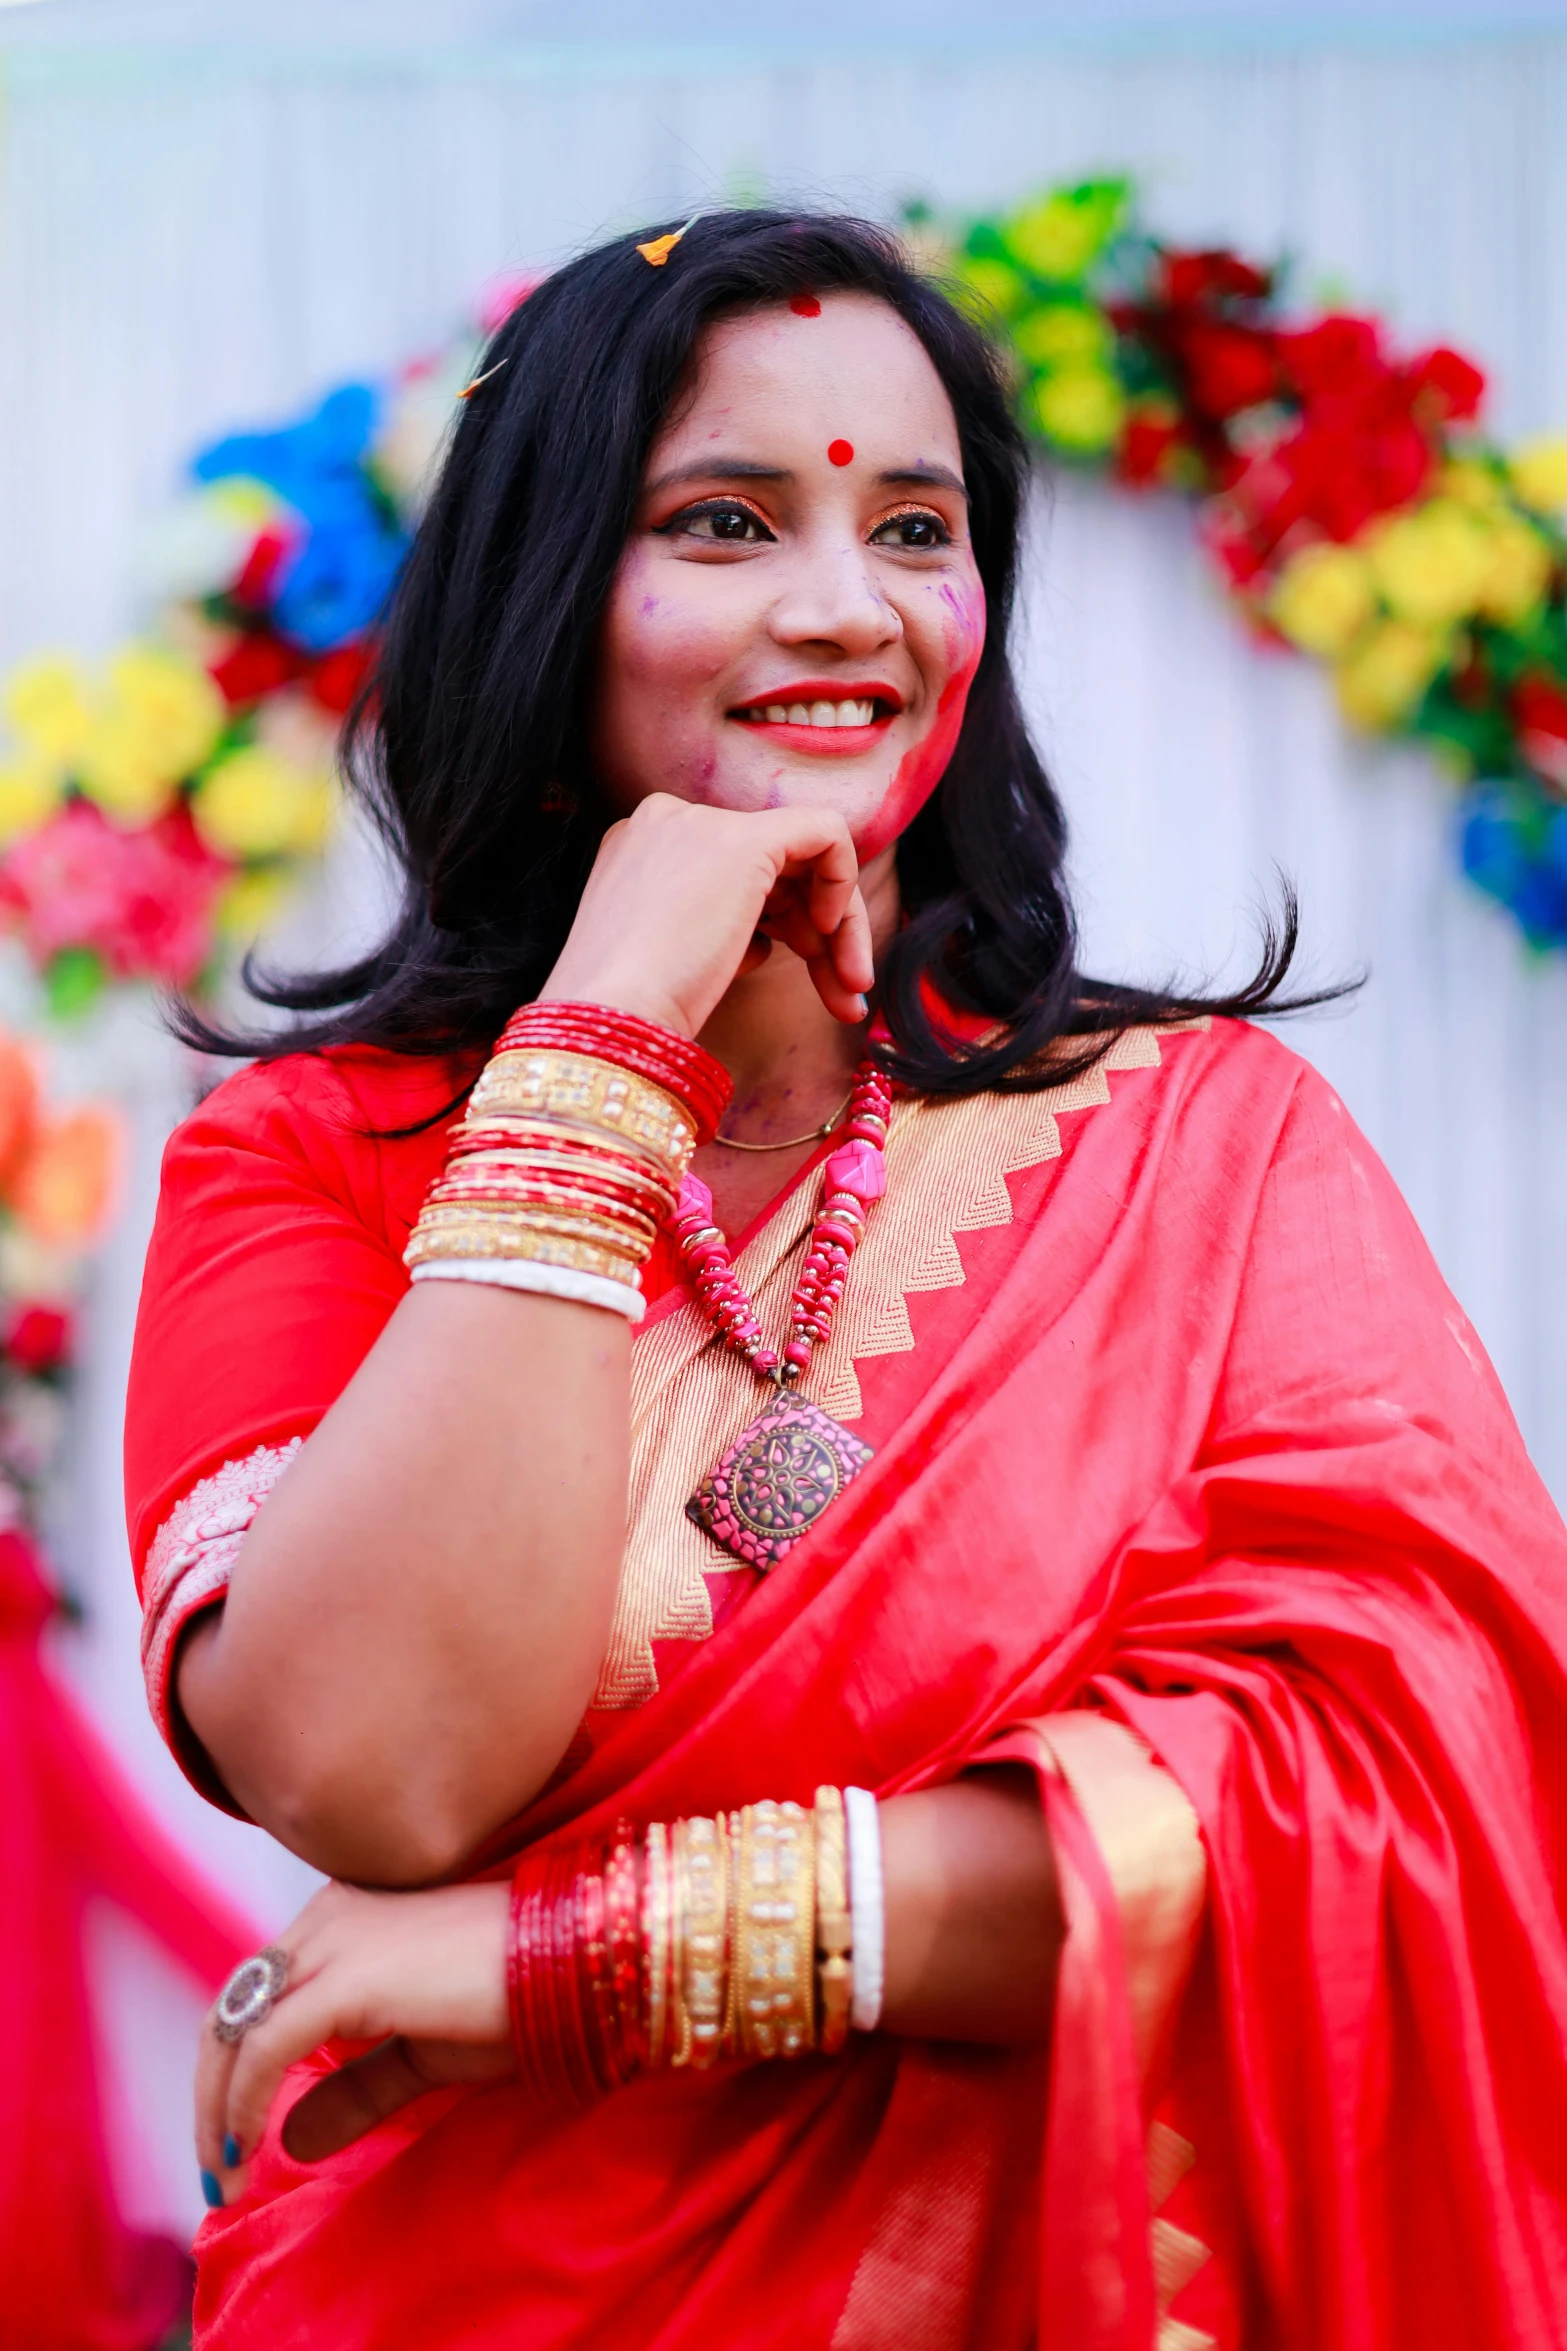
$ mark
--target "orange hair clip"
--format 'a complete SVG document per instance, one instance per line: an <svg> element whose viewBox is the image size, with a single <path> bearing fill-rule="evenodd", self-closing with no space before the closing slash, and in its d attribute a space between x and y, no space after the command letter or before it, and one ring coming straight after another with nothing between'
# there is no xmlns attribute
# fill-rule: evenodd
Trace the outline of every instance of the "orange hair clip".
<svg viewBox="0 0 1567 2351"><path fill-rule="evenodd" d="M477 390L505 368L510 358L502 358L495 366L470 381L458 394L458 398L464 401L470 399Z"/></svg>
<svg viewBox="0 0 1567 2351"><path fill-rule="evenodd" d="M651 267L663 267L667 262L673 250L700 216L693 216L678 230L637 245L636 251Z"/></svg>

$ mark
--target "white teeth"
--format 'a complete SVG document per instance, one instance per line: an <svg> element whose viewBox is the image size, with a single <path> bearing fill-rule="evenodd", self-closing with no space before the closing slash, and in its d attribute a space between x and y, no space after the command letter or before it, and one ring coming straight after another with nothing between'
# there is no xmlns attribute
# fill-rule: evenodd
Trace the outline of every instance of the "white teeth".
<svg viewBox="0 0 1567 2351"><path fill-rule="evenodd" d="M874 720L875 704L873 699L834 701L820 700L808 705L775 703L753 708L748 715L757 723L808 725L819 728L868 726Z"/></svg>

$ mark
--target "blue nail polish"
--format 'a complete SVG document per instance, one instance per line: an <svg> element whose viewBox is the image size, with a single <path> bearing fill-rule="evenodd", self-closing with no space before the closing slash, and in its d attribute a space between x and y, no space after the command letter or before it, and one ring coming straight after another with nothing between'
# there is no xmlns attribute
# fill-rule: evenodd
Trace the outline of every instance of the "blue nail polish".
<svg viewBox="0 0 1567 2351"><path fill-rule="evenodd" d="M225 2200L222 2185L218 2179L212 2172L202 2169L200 2175L203 2196L208 2207L215 2210L224 2208Z"/></svg>
<svg viewBox="0 0 1567 2351"><path fill-rule="evenodd" d="M223 2159L225 2166L231 2169L236 2167L242 2162L242 2150L240 2142L234 2134L230 2133L225 2138L223 2146Z"/></svg>

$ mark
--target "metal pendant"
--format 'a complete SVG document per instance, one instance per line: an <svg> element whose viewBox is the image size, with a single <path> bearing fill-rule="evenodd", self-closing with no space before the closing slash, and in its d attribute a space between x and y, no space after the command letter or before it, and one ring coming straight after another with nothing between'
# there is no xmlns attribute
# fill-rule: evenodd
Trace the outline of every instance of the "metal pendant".
<svg viewBox="0 0 1567 2351"><path fill-rule="evenodd" d="M686 1514L735 1557L766 1574L807 1534L872 1458L872 1451L819 1407L782 1388L776 1397L737 1437L686 1503Z"/></svg>

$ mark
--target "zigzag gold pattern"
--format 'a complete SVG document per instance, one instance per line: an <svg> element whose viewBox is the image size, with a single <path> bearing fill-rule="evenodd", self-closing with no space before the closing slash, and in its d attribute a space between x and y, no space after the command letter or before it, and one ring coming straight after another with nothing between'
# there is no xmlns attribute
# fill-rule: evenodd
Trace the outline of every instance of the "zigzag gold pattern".
<svg viewBox="0 0 1567 2351"><path fill-rule="evenodd" d="M1158 2322L1155 2351L1215 2351L1215 2337L1171 2316L1169 2306L1211 2257L1211 2251L1199 2239L1156 2216L1150 2227L1150 2245ZM1149 2132L1148 2159L1150 2204L1155 2216L1196 2162L1195 2148L1167 2125L1155 2121Z"/></svg>
<svg viewBox="0 0 1567 2351"><path fill-rule="evenodd" d="M888 1191L867 1225L831 1340L808 1384L812 1399L839 1419L852 1422L863 1409L855 1361L912 1349L915 1340L905 1298L963 1284L964 1272L954 1236L1009 1223L1013 1212L1005 1178L1060 1155L1060 1114L1110 1104L1110 1073L1159 1066L1159 1031L1127 1030L1088 1075L1036 1093L902 1101L895 1108L887 1141ZM684 1504L706 1469L760 1407L764 1394L754 1372L720 1343L697 1308L690 1304L638 1331L633 1343L631 1385L632 1448L626 1548L612 1629L593 1702L598 1709L638 1706L657 1692L653 1641L710 1636L713 1616L703 1572L742 1572L736 1563L685 1517ZM817 1186L798 1185L735 1263L766 1328L783 1327L800 1251L813 1221Z"/></svg>

